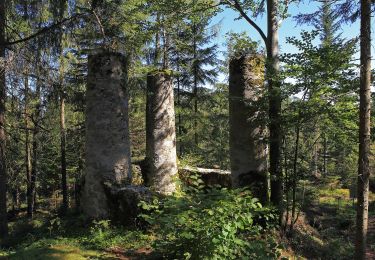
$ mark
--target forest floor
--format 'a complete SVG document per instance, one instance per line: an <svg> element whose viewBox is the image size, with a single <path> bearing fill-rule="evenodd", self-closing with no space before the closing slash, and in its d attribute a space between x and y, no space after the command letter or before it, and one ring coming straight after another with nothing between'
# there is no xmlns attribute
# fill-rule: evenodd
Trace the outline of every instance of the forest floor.
<svg viewBox="0 0 375 260"><path fill-rule="evenodd" d="M13 218L10 224L10 237L3 248L0 248L0 259L22 259L26 260L41 259L65 259L69 260L84 259L147 259L152 256L152 251L150 245L152 242L152 236L141 230L131 229L126 229L122 227L113 226L107 221L103 221L95 222L88 226L80 215L73 213L62 219L50 212L38 210L34 216L33 220L28 220L23 211Z"/></svg>
<svg viewBox="0 0 375 260"><path fill-rule="evenodd" d="M74 213L63 219L50 212L38 210L33 220L28 220L23 211L13 217L10 226L11 236L6 246L0 250L0 259L75 259L121 259L125 260L142 259L161 259L153 251L151 246L154 237L145 230L127 229L120 227L114 227L107 221L100 221L87 226L81 216ZM327 184L314 184L306 185L303 192L305 197L299 217L294 226L294 231L289 233L280 242L284 248L283 259L353 259L355 232L355 208L348 189L344 189L331 183ZM375 259L375 194L371 194L370 201L368 248L368 259Z"/></svg>
<svg viewBox="0 0 375 260"><path fill-rule="evenodd" d="M355 235L356 208L352 198L350 198L350 193L349 189L342 188L334 183L324 184L315 183L305 187L305 192L306 196L302 206L303 210L295 225L294 231L289 233L289 242L291 247L295 254L308 259L353 259ZM368 246L367 253L368 259L375 259L375 194L371 192L370 197L369 218L368 241ZM311 192L317 192L314 197Z"/></svg>

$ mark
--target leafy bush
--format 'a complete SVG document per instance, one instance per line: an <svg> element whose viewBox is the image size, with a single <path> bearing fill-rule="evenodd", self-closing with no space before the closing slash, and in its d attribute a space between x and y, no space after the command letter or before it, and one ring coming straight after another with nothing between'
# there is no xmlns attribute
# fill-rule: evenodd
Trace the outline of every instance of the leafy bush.
<svg viewBox="0 0 375 260"><path fill-rule="evenodd" d="M178 196L168 197L162 200L156 199L151 203L142 202L141 206L148 213L141 215L154 229L156 237L153 247L167 258L188 259L270 259L279 257L279 252L277 244L270 233L266 235L264 231L272 229L275 225L277 216L272 209L263 207L256 198L252 197L249 191L243 189L233 190L215 188L206 190L194 187L187 190Z"/></svg>
<svg viewBox="0 0 375 260"><path fill-rule="evenodd" d="M106 247L107 243L109 242L109 238L111 238L111 231L110 220L101 220L99 221L95 221L94 220L93 225L90 229L90 234L91 234L90 238L90 242L94 244L101 245L102 247Z"/></svg>
<svg viewBox="0 0 375 260"><path fill-rule="evenodd" d="M121 227L116 226L112 226L110 220L101 220L99 221L94 221L92 226L90 229L90 234L81 239L81 244L87 248L101 250L110 248L115 247L120 247L124 249L130 249L143 247L147 246L150 242L150 237L140 231L136 230L128 230Z"/></svg>

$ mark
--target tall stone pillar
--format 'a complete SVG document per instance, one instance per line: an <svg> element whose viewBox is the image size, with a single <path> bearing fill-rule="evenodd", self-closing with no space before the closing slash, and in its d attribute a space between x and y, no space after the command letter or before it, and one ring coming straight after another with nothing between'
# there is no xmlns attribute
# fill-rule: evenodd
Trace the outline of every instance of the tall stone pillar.
<svg viewBox="0 0 375 260"><path fill-rule="evenodd" d="M267 182L266 174L267 170L267 146L265 140L265 128L266 116L259 101L263 94L264 86L264 58L259 55L248 55L234 58L230 62L229 91L229 112L230 134L230 150L231 172L232 186L236 188L246 186L252 186L256 196L262 197L266 196Z"/></svg>
<svg viewBox="0 0 375 260"><path fill-rule="evenodd" d="M171 76L166 71L156 71L148 74L147 79L147 93L146 126L146 156L147 172L145 178L146 185L151 187L155 191L164 194L171 194L176 190L175 180L178 171L177 166L176 142L175 125L174 96Z"/></svg>
<svg viewBox="0 0 375 260"><path fill-rule="evenodd" d="M85 181L83 189L81 206L83 211L88 217L97 219L110 217L110 207L111 203L110 192L111 187L117 187L130 181L131 177L130 144L129 135L128 112L128 99L126 87L124 84L126 75L125 60L124 56L118 53L110 53L106 52L89 56L88 65L88 79L86 97L86 141L85 156L86 170Z"/></svg>

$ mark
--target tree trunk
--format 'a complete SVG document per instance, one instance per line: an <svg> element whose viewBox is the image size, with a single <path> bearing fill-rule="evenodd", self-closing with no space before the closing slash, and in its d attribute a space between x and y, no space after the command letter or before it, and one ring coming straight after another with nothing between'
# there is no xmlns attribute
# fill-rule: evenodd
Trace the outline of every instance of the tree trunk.
<svg viewBox="0 0 375 260"><path fill-rule="evenodd" d="M297 167L299 151L300 130L300 123L298 119L296 130L296 137L294 151L293 167L292 186L292 212L290 230L293 230L295 221L296 221L296 193L298 177L297 174Z"/></svg>
<svg viewBox="0 0 375 260"><path fill-rule="evenodd" d="M28 108L29 106L29 85L28 76L26 76L24 80L24 93L25 97L24 102L24 110L25 132L25 168L26 172L27 188L26 195L27 193L27 214L28 218L32 218L33 216L33 193L31 187L31 174L32 168L30 142L30 138L29 131L30 125L29 120L30 122L30 116Z"/></svg>
<svg viewBox="0 0 375 260"><path fill-rule="evenodd" d="M290 199L289 195L290 187L289 189L290 178L288 170L287 147L287 140L285 135L284 138L284 165L285 179L285 183L286 189L285 187L286 203L285 207L286 213L284 229L284 233L286 231L289 221L289 207Z"/></svg>
<svg viewBox="0 0 375 260"><path fill-rule="evenodd" d="M37 100L35 109L34 120L33 136L32 155L31 180L30 178L30 190L31 210L30 208L31 215L29 215L29 217L33 217L33 212L35 211L37 198L36 197L36 185L38 169L38 155L39 139L38 141L39 135L39 128L41 108L41 83L39 79L38 79L36 83L36 88L35 95ZM38 69L38 74L40 78L40 73L40 69ZM38 55L38 60L40 57L40 55ZM39 64L36 65L39 66ZM30 214L29 211L28 214Z"/></svg>
<svg viewBox="0 0 375 260"><path fill-rule="evenodd" d="M60 36L60 59L59 80L60 108L60 144L61 166L61 186L63 199L61 207L61 214L65 215L67 211L69 206L69 202L67 180L67 175L66 152L66 137L65 114L65 102L64 79L64 61L63 52L64 48L63 43L63 37L64 33L61 29ZM59 21L63 20L64 15L66 8L67 0L60 0L59 15Z"/></svg>
<svg viewBox="0 0 375 260"><path fill-rule="evenodd" d="M244 56L232 58L230 65L229 88L229 114L230 136L230 152L232 187L238 187L251 186L254 190L254 194L261 199L262 202L266 202L268 186L266 173L267 169L267 149L264 140L266 136L266 130L263 111L259 111L259 104L264 92L264 74L263 57L258 55L252 56Z"/></svg>
<svg viewBox="0 0 375 260"><path fill-rule="evenodd" d="M5 113L6 89L5 66L4 62L0 62L0 238L5 238L8 234L7 207L7 175L5 161L6 163L5 156L6 140L5 129ZM6 21L5 16L5 0L0 0L0 60L5 61L5 25Z"/></svg>
<svg viewBox="0 0 375 260"><path fill-rule="evenodd" d="M159 64L160 54L160 34L159 29L158 27L155 35L155 44L154 61L154 65L156 68ZM159 26L160 22L160 16L161 15L157 14L156 21L158 26Z"/></svg>
<svg viewBox="0 0 375 260"><path fill-rule="evenodd" d="M169 56L170 40L170 36L164 26L163 29L163 38L164 44L163 49L163 69L168 69L169 67Z"/></svg>
<svg viewBox="0 0 375 260"><path fill-rule="evenodd" d="M314 144L313 157L313 171L315 176L318 176L319 172L318 167L318 145L316 144Z"/></svg>
<svg viewBox="0 0 375 260"><path fill-rule="evenodd" d="M178 116L177 114L178 122L178 126L179 144L179 156L182 156L184 151L183 147L182 138L182 117L181 112L180 110L182 109L181 104L181 82L179 74L177 77L177 98ZM178 63L177 68L178 74L180 70L180 69L179 65ZM176 62L179 63L179 61Z"/></svg>
<svg viewBox="0 0 375 260"><path fill-rule="evenodd" d="M366 258L366 247L368 223L368 205L370 169L369 161L370 153L370 147L371 141L370 137L371 127L370 123L371 111L371 0L361 0L361 33L360 42L361 50L360 61L361 65L360 78L360 106L359 151L358 180L358 186L357 190L358 194L357 211L356 240L355 251L356 259L361 260Z"/></svg>
<svg viewBox="0 0 375 260"><path fill-rule="evenodd" d="M80 201L81 183L81 179L83 175L83 162L84 164L83 157L83 149L81 138L82 134L79 130L79 153L78 168L75 176L74 191L75 210L78 212L79 212L80 208Z"/></svg>
<svg viewBox="0 0 375 260"><path fill-rule="evenodd" d="M328 154L327 149L327 139L325 134L324 133L324 138L323 142L324 140L323 149L323 176L326 177L327 177L328 174L327 165Z"/></svg>
<svg viewBox="0 0 375 260"><path fill-rule="evenodd" d="M279 70L279 59L278 26L278 0L267 0L268 41L267 44L267 74L266 76L268 84L269 96L269 113L270 125L269 129L270 133L270 163L271 185L271 200L273 204L279 208L281 216L282 218L283 184L283 178L280 165L281 149L281 98L280 83L278 78Z"/></svg>
<svg viewBox="0 0 375 260"><path fill-rule="evenodd" d="M112 210L117 211L112 208L112 198L110 194L113 188L120 187L131 182L131 166L128 110L128 91L124 85L126 76L126 61L122 54L109 52L104 52L89 56L88 67L88 80L86 98L86 148L85 153L86 173L84 186L82 194L81 205L83 212L89 217L95 219L107 219L111 217Z"/></svg>
<svg viewBox="0 0 375 260"><path fill-rule="evenodd" d="M176 188L175 179L177 172L176 135L175 134L175 120L173 88L171 77L167 72L159 71L148 74L147 81L147 95L146 128L146 162L148 167L148 171L145 180L146 185L150 186L157 192L164 194L170 194L174 192Z"/></svg>
<svg viewBox="0 0 375 260"><path fill-rule="evenodd" d="M61 89L60 92L60 142L61 164L61 184L63 200L61 210L61 214L65 216L67 209L68 211L69 203L68 193L67 180L67 175L66 154L66 137L65 116L65 94L63 90L64 89ZM61 88L63 87L61 84Z"/></svg>
<svg viewBox="0 0 375 260"><path fill-rule="evenodd" d="M197 57L197 53L196 30L196 26L194 23L193 28L193 69L193 75L194 79L193 84L193 88L194 108L194 141L197 148L198 148L198 141L199 143L198 136L198 74L196 61Z"/></svg>
<svg viewBox="0 0 375 260"><path fill-rule="evenodd" d="M18 187L14 188L13 192L12 196L13 194L13 211L21 209L20 208L20 195Z"/></svg>

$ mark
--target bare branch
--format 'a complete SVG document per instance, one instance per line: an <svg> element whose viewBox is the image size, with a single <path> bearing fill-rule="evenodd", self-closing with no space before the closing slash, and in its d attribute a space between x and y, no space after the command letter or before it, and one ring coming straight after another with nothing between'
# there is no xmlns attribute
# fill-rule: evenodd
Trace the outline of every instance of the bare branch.
<svg viewBox="0 0 375 260"><path fill-rule="evenodd" d="M268 49L268 39L266 35L260 27L247 15L238 1L239 0L234 0L234 2L228 1L230 0L225 0L223 3L231 6L236 9L245 20L259 33L265 44Z"/></svg>

